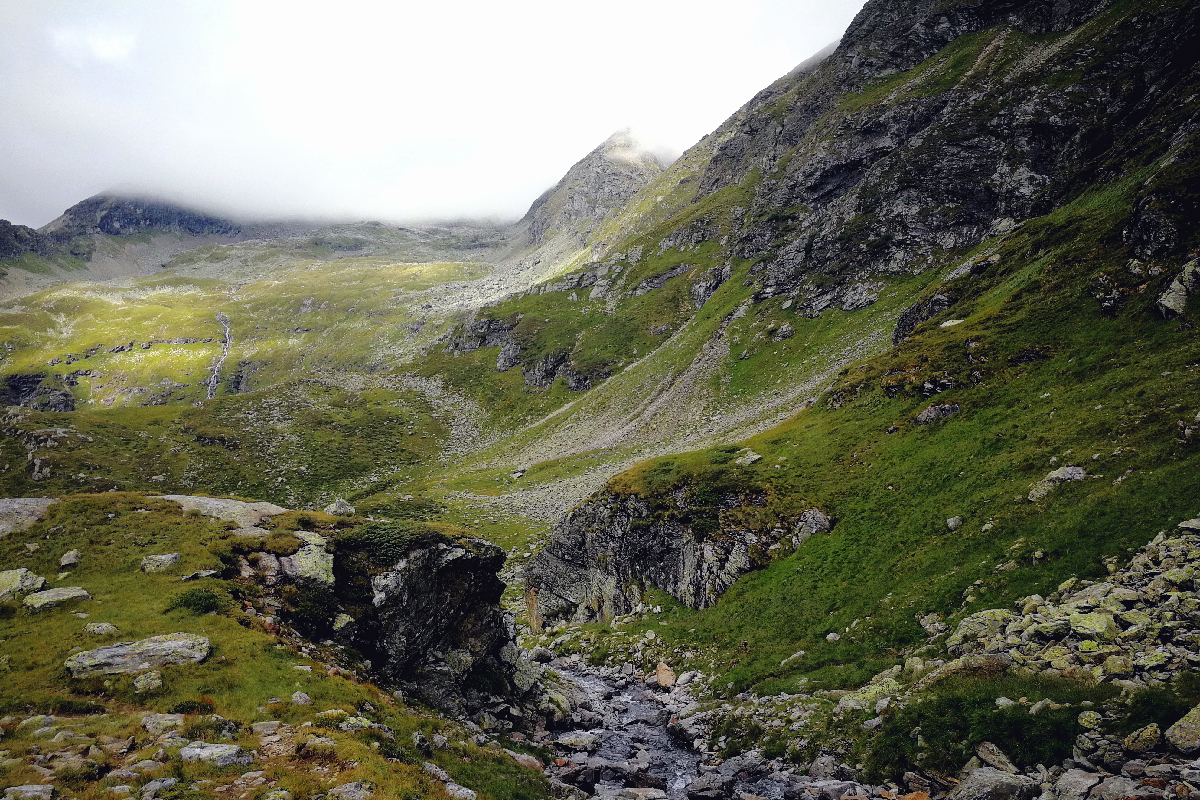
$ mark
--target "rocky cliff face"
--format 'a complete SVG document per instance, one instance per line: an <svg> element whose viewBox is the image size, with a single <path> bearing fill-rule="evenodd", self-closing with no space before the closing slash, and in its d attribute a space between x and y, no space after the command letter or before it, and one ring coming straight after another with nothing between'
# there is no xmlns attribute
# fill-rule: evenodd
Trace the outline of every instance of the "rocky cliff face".
<svg viewBox="0 0 1200 800"><path fill-rule="evenodd" d="M641 497L607 492L576 507L554 530L550 543L525 567L526 597L530 619L535 630L564 621L581 622L627 614L640 603L647 586L657 587L694 609L710 606L744 573L768 564L774 557L791 552L811 534L830 531L831 520L817 509L809 509L790 519L757 516L753 511L766 505L764 497L725 492L714 498L699 488L684 486L654 504Z"/></svg>
<svg viewBox="0 0 1200 800"><path fill-rule="evenodd" d="M131 235L148 231L203 235L207 234L234 235L240 232L240 226L235 222L172 204L153 200L105 195L97 195L74 205L53 221L42 228L40 232L60 241L67 241L79 237L99 233L115 236Z"/></svg>
<svg viewBox="0 0 1200 800"><path fill-rule="evenodd" d="M6 220L0 220L0 260L15 259L26 253L44 255L52 249L52 242L37 231L26 226L13 224Z"/></svg>
<svg viewBox="0 0 1200 800"><path fill-rule="evenodd" d="M573 166L559 182L534 202L522 222L528 224L528 241L534 245L541 245L553 233L567 234L576 245L581 245L597 223L620 208L635 194L663 171L663 166L655 155L643 149L627 130L615 134Z"/></svg>
<svg viewBox="0 0 1200 800"><path fill-rule="evenodd" d="M415 532L378 526L329 539L309 532L296 532L302 546L292 555L278 556L266 551L253 553L239 560L242 577L262 582L279 594L284 614L313 639L331 639L359 653L368 672L433 706L455 714L470 715L489 728L525 727L541 712L552 716L541 691L541 667L529 661L516 644L513 617L499 606L504 585L497 575L506 557L501 549L481 539L456 539L425 530Z"/></svg>
<svg viewBox="0 0 1200 800"><path fill-rule="evenodd" d="M881 0L866 5L833 54L815 69L790 74L759 94L713 135L719 140L699 180L701 198L747 182L755 189L749 207L735 209L737 231L728 244L732 256L759 260L754 276L759 298L792 297L799 312L813 317L838 304L849 310L874 302L872 276L924 270L946 251L963 250L1058 206L1082 187L1146 163L1183 144L1198 124L1185 90L1198 79L1195 55L1200 33L1195 4L1166 2L1147 15L1121 16L1100 0L934 3ZM1183 252L1190 235L1182 221L1195 204L1168 181L1150 181L1128 232L1130 243L1145 256ZM716 237L714 225L705 230L678 231L691 244Z"/></svg>

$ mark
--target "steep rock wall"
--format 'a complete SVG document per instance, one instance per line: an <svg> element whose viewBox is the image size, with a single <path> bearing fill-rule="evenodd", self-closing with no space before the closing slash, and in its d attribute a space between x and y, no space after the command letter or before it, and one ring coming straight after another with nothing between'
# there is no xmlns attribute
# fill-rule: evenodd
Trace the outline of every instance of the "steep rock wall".
<svg viewBox="0 0 1200 800"><path fill-rule="evenodd" d="M535 630L564 621L588 621L628 613L640 602L646 587L655 586L695 609L711 606L740 576L795 548L811 534L830 530L831 520L817 509L810 509L791 519L764 526L749 523L738 511L764 506L764 497L733 494L702 500L694 489L682 488L653 505L641 496L605 492L576 507L555 527L549 544L529 562L524 573L530 620Z"/></svg>

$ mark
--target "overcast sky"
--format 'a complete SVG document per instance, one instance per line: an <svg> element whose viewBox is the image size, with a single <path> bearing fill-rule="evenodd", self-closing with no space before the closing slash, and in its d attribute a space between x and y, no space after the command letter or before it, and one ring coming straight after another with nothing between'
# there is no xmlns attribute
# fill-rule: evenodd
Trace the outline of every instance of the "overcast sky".
<svg viewBox="0 0 1200 800"><path fill-rule="evenodd" d="M700 140L760 89L842 34L864 0L610 0L600 3L529 0L415 2L172 0L0 0L0 217L38 228L86 196L110 189L138 190L228 213L275 217L313 216L392 220L465 216L515 217L581 157L621 127L632 127L653 146L678 152Z"/></svg>

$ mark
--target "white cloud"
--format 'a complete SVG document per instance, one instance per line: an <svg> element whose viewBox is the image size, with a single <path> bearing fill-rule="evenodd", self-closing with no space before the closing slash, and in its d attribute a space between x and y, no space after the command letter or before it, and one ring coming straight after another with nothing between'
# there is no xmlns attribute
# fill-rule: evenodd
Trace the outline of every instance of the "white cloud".
<svg viewBox="0 0 1200 800"><path fill-rule="evenodd" d="M444 0L438 3L179 0L163 4L146 0L8 0L0 3L0 139L7 165L0 186L0 216L39 226L87 195L115 186L131 186L222 210L266 214L342 215L390 219L468 214L517 216L571 165L616 130L630 125L659 146L680 152L711 131L761 88L840 35L864 0L744 0L735 8L720 0L608 0L604 4L532 0Z"/></svg>
<svg viewBox="0 0 1200 800"><path fill-rule="evenodd" d="M88 58L103 62L115 62L127 60L134 49L136 37L130 34L68 28L62 28L49 31L52 44L65 58L76 63Z"/></svg>

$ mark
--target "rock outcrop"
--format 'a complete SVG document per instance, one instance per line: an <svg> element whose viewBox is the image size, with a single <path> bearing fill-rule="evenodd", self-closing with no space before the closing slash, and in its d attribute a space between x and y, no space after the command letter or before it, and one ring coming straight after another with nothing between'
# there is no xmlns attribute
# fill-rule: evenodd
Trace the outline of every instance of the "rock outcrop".
<svg viewBox="0 0 1200 800"><path fill-rule="evenodd" d="M1 498L0 503L0 539L11 533L25 530L44 517L49 506L59 501L54 498Z"/></svg>
<svg viewBox="0 0 1200 800"><path fill-rule="evenodd" d="M573 166L560 181L532 204L523 221L528 223L528 241L537 246L554 234L567 235L576 246L582 245L597 223L618 209L662 172L663 166L656 156L642 148L629 131L622 131L615 134Z"/></svg>
<svg viewBox="0 0 1200 800"><path fill-rule="evenodd" d="M499 604L505 587L498 575L506 557L501 549L481 539L457 539L429 530L393 529L383 525L328 541L315 533L297 532L304 545L291 557L255 552L239 560L242 576L275 588L283 599L284 617L312 639L329 638L362 654L364 667L379 680L451 713L470 715L489 728L510 728L530 725L534 717L546 711L540 690L542 667L530 661L517 645L514 620Z"/></svg>
<svg viewBox="0 0 1200 800"><path fill-rule="evenodd" d="M657 587L695 609L710 606L742 575L799 546L811 534L830 530L831 520L815 508L802 513L790 525L751 529L735 521L734 509L763 505L762 498L729 493L714 500L700 498L700 492L683 488L660 500L661 508L639 496L604 492L572 510L555 528L549 544L530 561L525 570L526 598L534 630L558 621L584 621L626 614L638 604L647 586Z"/></svg>
<svg viewBox="0 0 1200 800"><path fill-rule="evenodd" d="M123 642L74 654L66 660L65 666L74 678L142 672L168 665L201 662L208 656L211 650L209 639L198 635L183 632L157 636L134 642Z"/></svg>

